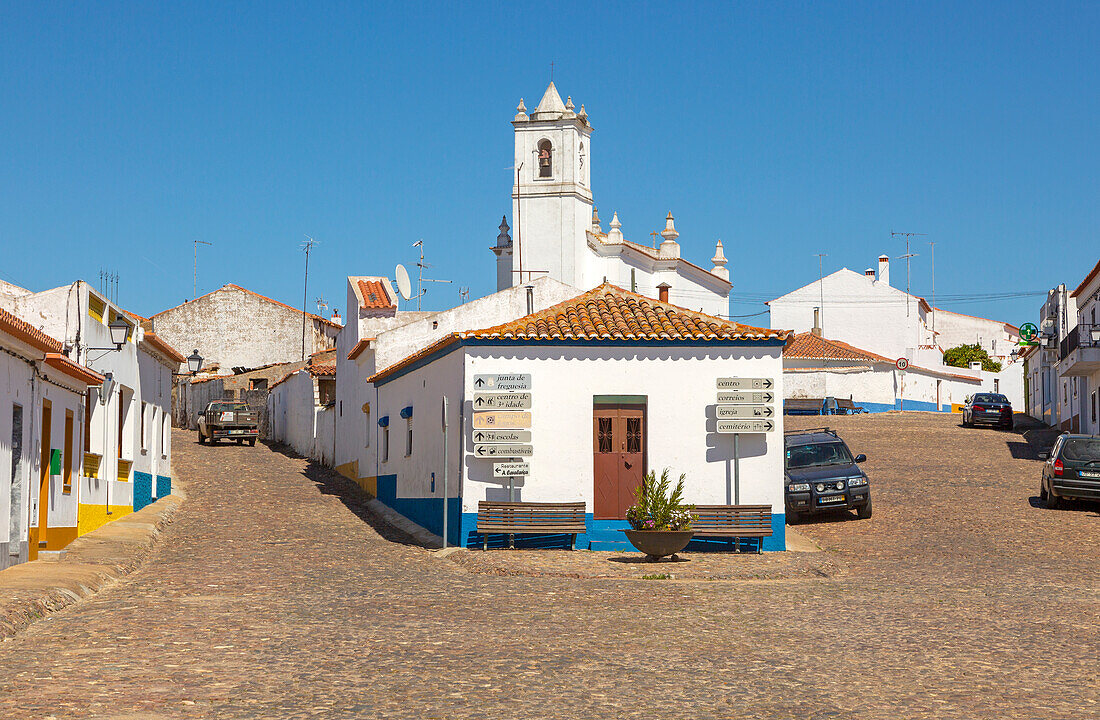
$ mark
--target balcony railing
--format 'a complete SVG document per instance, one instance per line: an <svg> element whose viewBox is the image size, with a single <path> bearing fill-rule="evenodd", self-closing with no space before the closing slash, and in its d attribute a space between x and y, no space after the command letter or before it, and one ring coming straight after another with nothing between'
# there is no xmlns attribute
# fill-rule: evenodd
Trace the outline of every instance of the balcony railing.
<svg viewBox="0 0 1100 720"><path fill-rule="evenodd" d="M1093 330L1100 328L1100 325L1084 324L1079 324L1070 331L1060 344L1060 350L1059 359L1063 360L1071 353L1080 347L1100 347L1100 340L1093 340L1092 335Z"/></svg>

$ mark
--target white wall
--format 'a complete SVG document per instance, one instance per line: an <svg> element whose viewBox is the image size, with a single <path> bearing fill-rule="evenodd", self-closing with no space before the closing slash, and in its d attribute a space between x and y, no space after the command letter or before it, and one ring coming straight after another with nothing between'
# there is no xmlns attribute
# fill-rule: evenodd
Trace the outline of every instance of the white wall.
<svg viewBox="0 0 1100 720"><path fill-rule="evenodd" d="M16 357L8 352L0 352L0 480L0 569L27 559L27 536L31 477L37 478L38 460L36 454L40 421L37 394L32 394L32 368L20 357ZM16 476L11 475L12 466L13 408L16 403L22 407L21 460ZM0 346L9 350L23 346L0 334ZM29 354L33 352L24 348Z"/></svg>
<svg viewBox="0 0 1100 720"><path fill-rule="evenodd" d="M938 309L933 311L934 328L936 333L937 344L944 350L966 344L979 344L994 359L1005 361L1017 346L1019 335L1006 327L1005 323L944 310Z"/></svg>

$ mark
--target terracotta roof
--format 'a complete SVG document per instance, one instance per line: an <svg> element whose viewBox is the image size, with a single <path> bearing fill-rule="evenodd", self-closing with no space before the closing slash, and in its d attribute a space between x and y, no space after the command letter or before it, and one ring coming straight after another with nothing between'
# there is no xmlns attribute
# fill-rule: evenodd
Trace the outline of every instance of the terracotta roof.
<svg viewBox="0 0 1100 720"><path fill-rule="evenodd" d="M686 341L722 341L735 340L757 342L772 340L788 341L791 331L760 328L729 321L655 300L606 283L576 297L514 321L486 329L453 333L369 377L367 382L374 382L413 364L417 361L464 339L497 340L558 341L562 342L619 340L624 341L658 341L672 343Z"/></svg>
<svg viewBox="0 0 1100 720"><path fill-rule="evenodd" d="M172 310L213 294L213 293L229 289L238 290L249 294L268 302L284 307L297 313L302 313L301 309L293 307L285 303L268 297L234 284L227 284L222 287L193 300L184 303L152 315L150 319L154 319ZM321 316L306 311L305 316L337 328L342 328L343 326Z"/></svg>
<svg viewBox="0 0 1100 720"><path fill-rule="evenodd" d="M62 343L14 315L0 308L0 330L15 338L40 350L49 353L62 353Z"/></svg>
<svg viewBox="0 0 1100 720"><path fill-rule="evenodd" d="M364 309L391 309L397 306L391 300L385 287L381 281L377 280L359 280L358 285L362 299L360 307Z"/></svg>
<svg viewBox="0 0 1100 720"><path fill-rule="evenodd" d="M182 363L186 361L186 357L177 350L151 331L145 331L142 342L147 343L162 354L177 363Z"/></svg>
<svg viewBox="0 0 1100 720"><path fill-rule="evenodd" d="M347 357L348 360L354 360L368 348L371 341L376 338L371 337L367 337L360 339L348 354Z"/></svg>
<svg viewBox="0 0 1100 720"><path fill-rule="evenodd" d="M605 283L595 289L546 309L511 322L482 330L459 333L462 338L487 339L566 340L745 340L756 341L789 339L790 331L760 328L729 321L660 301Z"/></svg>
<svg viewBox="0 0 1100 720"><path fill-rule="evenodd" d="M93 386L101 385L104 379L102 375L82 365L71 360L63 354L57 353L47 353L44 360L45 364L86 385Z"/></svg>
<svg viewBox="0 0 1100 720"><path fill-rule="evenodd" d="M808 332L795 335L792 342L784 351L784 358L838 360L859 360L869 362L882 362L893 364L894 361L874 353L856 348L844 342L826 339Z"/></svg>
<svg viewBox="0 0 1100 720"><path fill-rule="evenodd" d="M1088 285L1098 276L1100 276L1100 262L1099 260L1090 272L1080 284L1070 295L1070 297L1076 297L1083 293L1084 289Z"/></svg>
<svg viewBox="0 0 1100 720"><path fill-rule="evenodd" d="M320 365L311 365L306 368L312 376L330 376L334 377L336 373L336 368L335 364L322 364Z"/></svg>

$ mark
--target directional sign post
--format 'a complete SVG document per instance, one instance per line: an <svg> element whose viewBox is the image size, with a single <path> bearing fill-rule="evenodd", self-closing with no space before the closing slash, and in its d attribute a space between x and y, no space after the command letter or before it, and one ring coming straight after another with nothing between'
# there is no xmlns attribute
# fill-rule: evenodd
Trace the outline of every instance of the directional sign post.
<svg viewBox="0 0 1100 720"><path fill-rule="evenodd" d="M473 430L473 441L476 443L531 443L531 431L527 430Z"/></svg>
<svg viewBox="0 0 1100 720"><path fill-rule="evenodd" d="M474 412L472 425L473 429L484 429L488 430L502 428L527 429L531 427L531 413L520 411L491 411L487 412Z"/></svg>
<svg viewBox="0 0 1100 720"><path fill-rule="evenodd" d="M518 391L531 391L531 374L475 374L474 379L474 387L476 391L497 391L501 392Z"/></svg>
<svg viewBox="0 0 1100 720"><path fill-rule="evenodd" d="M725 391L740 390L771 390L774 386L774 382L772 378L717 378L717 389Z"/></svg>
<svg viewBox="0 0 1100 720"><path fill-rule="evenodd" d="M720 404L748 404L752 405L771 404L774 399L773 393L768 391L761 392L757 391L719 391L717 394L717 402Z"/></svg>
<svg viewBox="0 0 1100 720"><path fill-rule="evenodd" d="M482 458L505 457L524 457L533 455L533 446L528 444L480 444L474 443L474 453L476 457Z"/></svg>
<svg viewBox="0 0 1100 720"><path fill-rule="evenodd" d="M511 478L524 476L530 473L530 466L528 462L522 461L515 461L513 462L498 462L493 464L493 470L494 478Z"/></svg>
<svg viewBox="0 0 1100 720"><path fill-rule="evenodd" d="M716 417L721 420L725 419L742 418L765 418L772 417L774 413L772 406L768 405L716 405Z"/></svg>
<svg viewBox="0 0 1100 720"><path fill-rule="evenodd" d="M500 409L505 410L514 410L531 409L532 397L531 392L500 393L502 392L482 393L474 393L474 398L472 402L475 411Z"/></svg>
<svg viewBox="0 0 1100 720"><path fill-rule="evenodd" d="M774 431L775 423L769 419L761 420L718 420L716 424L716 432L720 434L759 433L768 433Z"/></svg>

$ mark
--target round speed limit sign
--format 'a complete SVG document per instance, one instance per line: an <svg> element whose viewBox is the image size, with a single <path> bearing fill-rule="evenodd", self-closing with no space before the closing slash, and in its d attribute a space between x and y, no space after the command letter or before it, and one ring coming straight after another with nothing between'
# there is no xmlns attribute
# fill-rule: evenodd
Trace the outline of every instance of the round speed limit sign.
<svg viewBox="0 0 1100 720"><path fill-rule="evenodd" d="M904 372L909 366L909 361L904 357L902 358L898 358L895 363L897 369Z"/></svg>

